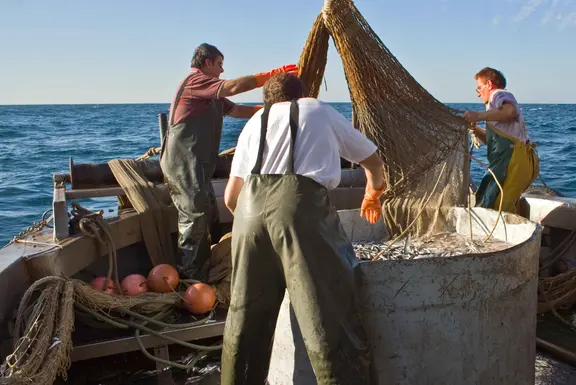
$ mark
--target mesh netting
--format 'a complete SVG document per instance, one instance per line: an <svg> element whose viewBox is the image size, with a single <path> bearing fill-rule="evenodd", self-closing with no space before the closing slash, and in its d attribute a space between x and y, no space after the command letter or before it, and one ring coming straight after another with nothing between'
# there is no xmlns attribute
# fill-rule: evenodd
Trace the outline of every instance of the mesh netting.
<svg viewBox="0 0 576 385"><path fill-rule="evenodd" d="M145 176L142 163L136 161L131 159L115 159L107 162L116 179L123 189L132 205L139 214L140 225L144 241L151 261L154 266L160 264L167 263L173 265L175 264L174 254L172 244L170 237L170 229L168 216L161 198L151 182Z"/></svg>
<svg viewBox="0 0 576 385"><path fill-rule="evenodd" d="M398 61L377 36L350 0L326 0L322 11L316 20L310 33L300 59L300 76L307 86L307 96L317 98L326 66L329 37L333 40L342 62L351 97L354 125L377 145L385 166L385 178L389 188L384 195L383 217L392 234L409 233L418 236L427 236L443 226L443 215L449 207L466 203L468 191L469 165L467 155L467 123L451 109L436 99L421 86Z"/></svg>
<svg viewBox="0 0 576 385"><path fill-rule="evenodd" d="M74 327L74 288L72 282L56 277L47 277L35 282L25 294L18 310L14 333L14 349L0 366L0 383L4 384L25 385L31 384L38 385L51 385L59 375L66 379L66 373L71 364L70 355L72 348L71 334Z"/></svg>

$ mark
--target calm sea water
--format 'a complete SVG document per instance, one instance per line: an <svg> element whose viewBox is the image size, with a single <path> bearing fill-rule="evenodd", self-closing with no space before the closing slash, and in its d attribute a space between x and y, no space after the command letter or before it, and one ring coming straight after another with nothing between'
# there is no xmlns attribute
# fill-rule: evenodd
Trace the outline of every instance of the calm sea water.
<svg viewBox="0 0 576 385"><path fill-rule="evenodd" d="M68 173L69 157L76 163L104 162L116 158L133 158L143 154L148 148L159 146L159 135L157 115L168 110L168 104L127 104L122 105L58 105L36 106L0 106L0 247L7 243L15 234L25 229L34 221L39 221L42 213L51 207L52 195L52 173ZM572 180L576 169L576 105L522 105L528 123L532 140L537 142L541 163L541 175L548 186L568 196L576 196L576 183ZM226 118L221 149L233 147L246 120ZM82 201L87 208L97 209L115 206L115 198ZM334 107L350 119L351 107L350 103L334 103ZM479 104L450 104L454 108L481 110L483 106ZM477 183L484 172L477 166L473 166L472 175ZM485 156L485 148L476 153L482 160Z"/></svg>

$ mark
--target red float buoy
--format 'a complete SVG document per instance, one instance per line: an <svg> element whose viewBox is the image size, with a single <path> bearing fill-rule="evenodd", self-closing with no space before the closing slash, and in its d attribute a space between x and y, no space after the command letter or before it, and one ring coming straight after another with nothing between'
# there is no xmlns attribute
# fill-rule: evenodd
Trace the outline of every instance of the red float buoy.
<svg viewBox="0 0 576 385"><path fill-rule="evenodd" d="M184 295L184 305L190 312L197 315L206 313L213 309L216 301L216 293L212 287L203 283L197 283L190 286L186 291Z"/></svg>
<svg viewBox="0 0 576 385"><path fill-rule="evenodd" d="M112 279L108 280L108 284L106 290L104 287L106 279L106 277L97 277L91 281L90 285L97 290L110 294L115 294L117 293L116 286L113 280Z"/></svg>
<svg viewBox="0 0 576 385"><path fill-rule="evenodd" d="M135 296L148 291L148 286L147 279L145 276L138 274L132 274L127 276L122 280L121 284L122 294L129 296Z"/></svg>
<svg viewBox="0 0 576 385"><path fill-rule="evenodd" d="M168 264L161 264L154 267L150 272L148 276L148 286L149 290L155 292L160 293L164 293L171 292L176 289L179 283L179 275L177 270L172 266Z"/></svg>

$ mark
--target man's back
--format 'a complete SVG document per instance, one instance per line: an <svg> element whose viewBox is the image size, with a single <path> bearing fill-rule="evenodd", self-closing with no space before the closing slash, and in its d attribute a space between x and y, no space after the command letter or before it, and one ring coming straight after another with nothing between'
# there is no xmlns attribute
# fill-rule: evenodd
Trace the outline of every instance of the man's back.
<svg viewBox="0 0 576 385"><path fill-rule="evenodd" d="M356 164L365 159L376 151L376 146L352 126L350 122L328 104L312 98L303 98L298 100L299 110L299 127L294 152L294 172L311 178L329 189L337 187L341 177L340 156ZM268 122L268 128L261 174L284 174L287 169L290 139L289 117L290 101L273 104L270 110ZM258 147L260 139L262 110L251 118L244 128L239 138L230 175L245 178L251 171L256 161Z"/></svg>

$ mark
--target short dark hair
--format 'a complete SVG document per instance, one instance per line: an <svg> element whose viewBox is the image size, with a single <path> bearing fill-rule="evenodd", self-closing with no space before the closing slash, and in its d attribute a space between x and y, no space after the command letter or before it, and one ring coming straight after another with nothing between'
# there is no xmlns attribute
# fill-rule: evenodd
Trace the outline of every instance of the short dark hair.
<svg viewBox="0 0 576 385"><path fill-rule="evenodd" d="M266 83L263 90L264 96L264 103L271 104L288 101L300 98L304 95L304 84L302 80L293 74L281 72L271 77Z"/></svg>
<svg viewBox="0 0 576 385"><path fill-rule="evenodd" d="M218 56L224 57L220 50L218 50L215 46L205 43L204 43L199 46L196 49L191 60L191 67L200 68L204 66L206 60L214 61Z"/></svg>
<svg viewBox="0 0 576 385"><path fill-rule="evenodd" d="M502 72L490 67L485 67L478 72L475 76L475 80L480 78L487 82L489 79L497 87L502 89L506 88L506 79L502 73Z"/></svg>

